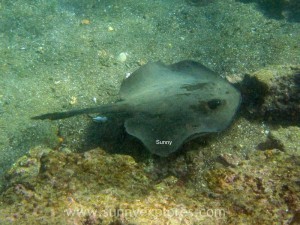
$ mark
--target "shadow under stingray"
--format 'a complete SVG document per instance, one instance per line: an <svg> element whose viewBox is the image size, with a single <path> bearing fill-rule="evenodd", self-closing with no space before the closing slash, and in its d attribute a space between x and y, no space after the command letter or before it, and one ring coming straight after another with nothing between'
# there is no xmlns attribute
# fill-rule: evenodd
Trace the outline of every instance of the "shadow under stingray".
<svg viewBox="0 0 300 225"><path fill-rule="evenodd" d="M83 151L99 147L110 153L115 154L125 154L130 155L137 159L148 158L151 153L147 151L147 150L140 141L136 138L128 134L127 133L124 126L124 120L117 118L110 118L107 122L101 123L91 122L85 131L85 136L84 138L86 143L89 143L87 147L86 145Z"/></svg>

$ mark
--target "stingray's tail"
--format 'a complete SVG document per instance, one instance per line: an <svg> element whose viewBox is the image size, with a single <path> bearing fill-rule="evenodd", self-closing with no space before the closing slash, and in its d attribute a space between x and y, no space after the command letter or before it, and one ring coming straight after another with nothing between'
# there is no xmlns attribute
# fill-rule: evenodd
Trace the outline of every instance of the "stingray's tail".
<svg viewBox="0 0 300 225"><path fill-rule="evenodd" d="M63 119L71 117L78 115L92 113L99 113L103 114L110 113L115 111L119 108L118 105L119 104L107 104L109 105L104 105L96 107L90 108L81 109L68 111L62 112L57 112L44 114L32 117L31 118L31 119L38 120L42 120L46 119L53 120Z"/></svg>

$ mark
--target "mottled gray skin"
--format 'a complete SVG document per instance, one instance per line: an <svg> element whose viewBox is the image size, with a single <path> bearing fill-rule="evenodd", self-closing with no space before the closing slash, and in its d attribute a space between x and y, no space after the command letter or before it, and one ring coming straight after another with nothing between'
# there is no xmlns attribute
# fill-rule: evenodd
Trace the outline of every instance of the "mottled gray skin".
<svg viewBox="0 0 300 225"><path fill-rule="evenodd" d="M127 133L136 137L153 153L160 156L167 156L177 150L186 141L196 137L209 133L222 131L229 126L240 104L241 98L240 94L231 84L221 77L199 63L192 61L183 61L169 66L159 62L149 63L141 67L122 83L120 91L120 96L122 100L113 104L103 105L98 107L64 112L50 113L35 117L32 119L61 119L81 114L90 113L98 113L102 116L106 116L122 115L124 118L124 123ZM157 144L159 143L172 143L170 144Z"/></svg>

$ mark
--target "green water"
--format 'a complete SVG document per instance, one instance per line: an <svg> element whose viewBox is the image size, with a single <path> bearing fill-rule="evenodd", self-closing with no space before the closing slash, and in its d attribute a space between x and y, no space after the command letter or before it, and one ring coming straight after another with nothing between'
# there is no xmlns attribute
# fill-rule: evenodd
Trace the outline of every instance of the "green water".
<svg viewBox="0 0 300 225"><path fill-rule="evenodd" d="M51 122L38 122L30 120L32 116L43 113L90 106L116 101L119 87L126 74L132 72L145 62L161 60L166 63L172 63L186 59L196 60L222 75L241 75L274 64L300 64L300 24L294 9L283 7L272 11L272 5L259 5L252 1L247 2L230 0L216 1L190 1L176 0L162 1L114 0L98 1L94 0L80 1L58 1L40 0L32 1L18 0L14 1L2 0L0 4L0 156L0 176L19 157L23 155L33 146L42 145L54 148L58 146L58 137L64 136L63 146L80 151L94 147L95 144L86 142L85 136L89 122L89 118L75 118L69 121ZM126 61L120 62L117 57L123 52L127 55Z"/></svg>

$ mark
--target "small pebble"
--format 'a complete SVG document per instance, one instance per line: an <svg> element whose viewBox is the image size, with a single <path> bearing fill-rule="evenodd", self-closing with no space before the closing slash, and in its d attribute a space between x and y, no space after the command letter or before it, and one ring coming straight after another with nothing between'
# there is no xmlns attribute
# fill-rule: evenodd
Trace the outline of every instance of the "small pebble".
<svg viewBox="0 0 300 225"><path fill-rule="evenodd" d="M73 105L77 103L77 98L74 96L72 96L70 102L71 105Z"/></svg>
<svg viewBox="0 0 300 225"><path fill-rule="evenodd" d="M117 60L120 62L125 62L127 59L127 55L129 54L125 52L121 52L117 57Z"/></svg>
<svg viewBox="0 0 300 225"><path fill-rule="evenodd" d="M91 21L87 19L83 19L81 22L82 25L88 25L92 22Z"/></svg>
<svg viewBox="0 0 300 225"><path fill-rule="evenodd" d="M126 79L130 77L131 73L129 72L128 71L125 75L125 77Z"/></svg>

